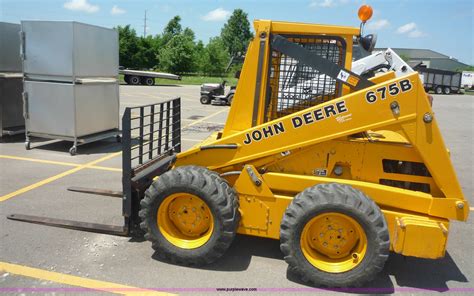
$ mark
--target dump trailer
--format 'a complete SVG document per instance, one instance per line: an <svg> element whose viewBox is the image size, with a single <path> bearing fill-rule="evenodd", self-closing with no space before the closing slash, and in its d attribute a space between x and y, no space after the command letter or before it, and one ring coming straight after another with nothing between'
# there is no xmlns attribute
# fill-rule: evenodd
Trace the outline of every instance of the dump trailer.
<svg viewBox="0 0 474 296"><path fill-rule="evenodd" d="M143 85L153 86L155 83L155 78L175 80L181 80L181 77L178 75L167 73L151 71L134 70L128 69L119 69L119 73L124 75L124 80L127 84L136 85L142 84Z"/></svg>
<svg viewBox="0 0 474 296"><path fill-rule="evenodd" d="M250 42L233 102L224 129L186 151L181 152L180 137L180 98L162 103L125 109L123 120L123 193L79 188L73 190L122 198L125 224L120 227L13 214L10 219L111 234L128 235L137 223L158 255L171 262L189 265L209 264L224 255L237 233L279 240L282 253L291 270L305 281L324 286L358 286L373 279L383 268L390 251L407 256L436 259L445 255L451 220L467 221L469 210L422 82L416 72L400 75L393 71L367 79L351 71L353 38L364 39L359 28L258 20L254 22L256 37Z"/></svg>
<svg viewBox="0 0 474 296"><path fill-rule="evenodd" d="M461 87L462 73L458 72L436 69L421 67L415 67L422 77L424 87L426 91L433 91L437 94L445 94L460 93Z"/></svg>

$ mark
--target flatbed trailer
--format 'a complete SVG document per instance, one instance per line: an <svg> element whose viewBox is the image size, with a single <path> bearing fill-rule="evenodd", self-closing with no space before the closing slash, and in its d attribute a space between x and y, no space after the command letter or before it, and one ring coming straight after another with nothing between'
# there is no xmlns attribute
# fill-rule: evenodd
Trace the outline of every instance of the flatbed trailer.
<svg viewBox="0 0 474 296"><path fill-rule="evenodd" d="M181 80L181 77L178 75L167 73L162 72L146 71L136 70L124 69L120 69L119 73L124 75L124 79L127 84L135 85L139 85L139 84L151 86L155 84L155 78L167 79L174 80Z"/></svg>

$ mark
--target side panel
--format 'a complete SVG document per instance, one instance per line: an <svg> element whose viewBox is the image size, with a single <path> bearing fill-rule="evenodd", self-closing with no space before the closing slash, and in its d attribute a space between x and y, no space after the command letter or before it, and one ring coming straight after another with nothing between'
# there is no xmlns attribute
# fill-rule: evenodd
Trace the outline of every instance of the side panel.
<svg viewBox="0 0 474 296"><path fill-rule="evenodd" d="M28 95L28 117L26 121L27 132L50 134L51 135L75 137L74 120L74 93L72 84L67 84L44 82L24 81L24 90Z"/></svg>
<svg viewBox="0 0 474 296"><path fill-rule="evenodd" d="M78 84L74 86L75 90L75 102L76 108L75 112L76 120L76 131L78 137L113 129L119 128L119 108L118 87L118 83L92 83L90 84Z"/></svg>
<svg viewBox="0 0 474 296"><path fill-rule="evenodd" d="M24 73L27 75L34 74L56 76L73 76L73 22L57 22L35 21L22 21L22 30L25 35L24 47L25 51L25 57L23 62L24 68Z"/></svg>
<svg viewBox="0 0 474 296"><path fill-rule="evenodd" d="M0 47L0 72L22 72L22 66L20 56L20 28L21 28L19 24L15 24L0 22L0 34L1 38Z"/></svg>
<svg viewBox="0 0 474 296"><path fill-rule="evenodd" d="M76 76L83 77L114 77L118 75L119 61L118 34L115 30L79 23L74 23L74 71Z"/></svg>

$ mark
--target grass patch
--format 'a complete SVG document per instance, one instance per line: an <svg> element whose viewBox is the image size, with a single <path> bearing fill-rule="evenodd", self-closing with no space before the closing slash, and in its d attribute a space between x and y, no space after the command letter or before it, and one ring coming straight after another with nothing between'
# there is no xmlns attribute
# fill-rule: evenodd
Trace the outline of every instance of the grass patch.
<svg viewBox="0 0 474 296"><path fill-rule="evenodd" d="M200 76L191 76L181 76L182 80L159 79L155 79L155 83L158 85L200 85L204 83L221 83L224 79L227 80L227 85L232 86L238 85L237 84L238 79L231 77L226 77L222 78L220 77ZM119 74L120 82L124 83L123 74Z"/></svg>

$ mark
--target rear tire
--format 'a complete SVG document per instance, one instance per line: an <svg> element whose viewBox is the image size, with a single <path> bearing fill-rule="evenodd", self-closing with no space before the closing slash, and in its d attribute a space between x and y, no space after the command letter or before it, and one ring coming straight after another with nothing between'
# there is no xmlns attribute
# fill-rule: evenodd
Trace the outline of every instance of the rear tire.
<svg viewBox="0 0 474 296"><path fill-rule="evenodd" d="M211 100L209 97L210 96L204 95L202 96L201 96L200 100L201 104L210 104Z"/></svg>
<svg viewBox="0 0 474 296"><path fill-rule="evenodd" d="M240 218L237 193L229 184L216 173L202 167L194 166L184 166L169 171L159 177L145 192L145 197L140 203L141 209L139 213L142 220L141 227L146 233L145 238L152 242L152 246L159 256L171 262L186 265L198 265L209 264L223 255L234 239ZM195 207L193 203L198 203Z"/></svg>
<svg viewBox="0 0 474 296"><path fill-rule="evenodd" d="M444 94L448 95L451 94L451 88L449 87L445 87L443 91L444 93Z"/></svg>
<svg viewBox="0 0 474 296"><path fill-rule="evenodd" d="M142 85L153 86L155 83L155 79L152 77L142 77L141 79L141 83Z"/></svg>
<svg viewBox="0 0 474 296"><path fill-rule="evenodd" d="M130 84L133 85L139 85L140 83L140 78L137 76L130 76L129 79Z"/></svg>
<svg viewBox="0 0 474 296"><path fill-rule="evenodd" d="M441 86L437 86L435 89L435 93L438 94L443 94L443 88Z"/></svg>
<svg viewBox="0 0 474 296"><path fill-rule="evenodd" d="M287 209L282 220L280 232L281 250L289 267L305 281L318 285L334 287L359 286L368 281L372 280L383 268L389 254L389 235L387 225L383 215L378 206L362 192L346 185L333 183L331 184L322 184L308 188L296 196Z"/></svg>

